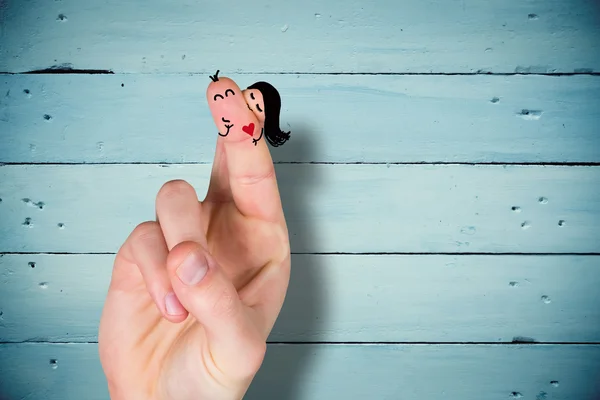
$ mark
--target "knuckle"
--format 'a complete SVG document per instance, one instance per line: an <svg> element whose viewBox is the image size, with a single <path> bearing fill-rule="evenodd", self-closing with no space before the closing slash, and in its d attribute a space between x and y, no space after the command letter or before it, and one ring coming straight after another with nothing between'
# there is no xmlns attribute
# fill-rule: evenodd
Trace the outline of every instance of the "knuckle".
<svg viewBox="0 0 600 400"><path fill-rule="evenodd" d="M239 310L239 306L238 302L237 294L228 288L223 288L218 291L215 296L212 305L211 312L214 316L219 318L224 317L228 318L235 317Z"/></svg>
<svg viewBox="0 0 600 400"><path fill-rule="evenodd" d="M240 369L237 371L239 375L238 379L246 379L255 375L260 368L265 358L267 349L267 345L265 341L254 340L250 343L246 344L243 356L243 361L240 365Z"/></svg>
<svg viewBox="0 0 600 400"><path fill-rule="evenodd" d="M291 252L291 248L289 236L289 233L285 225L281 225L276 229L274 229L274 234L276 237L276 243L278 243L278 254L277 260L289 260Z"/></svg>
<svg viewBox="0 0 600 400"><path fill-rule="evenodd" d="M258 173L250 174L242 174L237 177L236 178L240 185L249 186L257 184L263 181L275 178L275 170L272 164L266 169Z"/></svg>
<svg viewBox="0 0 600 400"><path fill-rule="evenodd" d="M133 246L138 247L147 247L148 245L153 246L155 245L156 241L162 237L162 232L160 226L155 222L151 221L147 221L138 225L133 231L131 235L131 241Z"/></svg>
<svg viewBox="0 0 600 400"><path fill-rule="evenodd" d="M267 345L265 341L256 341L250 348L248 354L248 364L252 371L254 373L259 370L264 360L266 353L267 349Z"/></svg>
<svg viewBox="0 0 600 400"><path fill-rule="evenodd" d="M165 183L160 189L157 195L157 203L165 201L181 196L195 195L195 190L187 181L183 180L172 180Z"/></svg>

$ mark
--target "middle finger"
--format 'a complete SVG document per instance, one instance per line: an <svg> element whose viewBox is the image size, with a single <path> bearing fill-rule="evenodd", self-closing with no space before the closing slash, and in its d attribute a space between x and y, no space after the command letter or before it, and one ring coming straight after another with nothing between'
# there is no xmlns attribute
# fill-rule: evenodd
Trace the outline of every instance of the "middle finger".
<svg viewBox="0 0 600 400"><path fill-rule="evenodd" d="M201 211L202 205L198 200L195 189L188 183L182 180L173 180L164 184L157 194L156 203L156 212L169 252L178 244L185 241L192 241L198 243L207 249L206 230L206 225L207 221L203 221Z"/></svg>

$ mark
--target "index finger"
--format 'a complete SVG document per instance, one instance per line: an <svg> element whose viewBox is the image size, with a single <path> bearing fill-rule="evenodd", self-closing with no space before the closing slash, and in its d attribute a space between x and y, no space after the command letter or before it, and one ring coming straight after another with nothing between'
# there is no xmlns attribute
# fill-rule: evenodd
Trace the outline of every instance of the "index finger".
<svg viewBox="0 0 600 400"><path fill-rule="evenodd" d="M259 121L246 102L242 91L234 81L228 78L215 75L207 89L207 100L215 123L219 130L219 139L224 142L230 186L234 202L239 210L244 215L274 221L279 219L282 214L282 209L273 162Z"/></svg>

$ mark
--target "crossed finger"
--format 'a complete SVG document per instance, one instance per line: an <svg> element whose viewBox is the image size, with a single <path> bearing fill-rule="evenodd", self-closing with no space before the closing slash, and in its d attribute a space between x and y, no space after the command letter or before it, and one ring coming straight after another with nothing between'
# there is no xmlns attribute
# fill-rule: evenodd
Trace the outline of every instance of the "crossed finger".
<svg viewBox="0 0 600 400"><path fill-rule="evenodd" d="M277 222L282 216L282 208L272 159L267 144L267 140L273 145L279 145L287 140L286 133L278 130L279 108L280 102L272 116L277 119L275 135L270 134L270 110L265 106L268 102L260 90L251 88L243 92L234 81L225 77L220 77L216 74L207 89L207 100L215 123L219 131L218 141L223 142L226 162L228 183L214 184L218 187L229 187L234 201L239 211L244 215ZM213 173L213 177L223 177L223 174Z"/></svg>

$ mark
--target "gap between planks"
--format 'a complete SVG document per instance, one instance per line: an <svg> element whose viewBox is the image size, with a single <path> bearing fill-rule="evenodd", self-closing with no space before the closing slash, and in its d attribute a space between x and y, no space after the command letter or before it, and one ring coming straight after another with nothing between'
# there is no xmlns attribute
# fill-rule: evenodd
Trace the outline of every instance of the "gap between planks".
<svg viewBox="0 0 600 400"><path fill-rule="evenodd" d="M445 162L441 161L427 162L402 162L398 161L392 162L335 162L313 161L310 162L278 161L273 163L275 165L395 165L400 166L404 165L449 166L584 166L595 167L600 166L600 162ZM187 162L185 163L153 162L59 162L0 162L0 166L38 166L58 166L69 165L73 166L90 165L153 165L162 167L177 166L206 165L212 165L212 162Z"/></svg>
<svg viewBox="0 0 600 400"><path fill-rule="evenodd" d="M600 76L600 72L557 72L537 73L517 72L497 73L486 71L462 72L448 72L444 73L436 72L282 72L264 71L262 72L250 71L244 72L235 72L236 75L314 75L337 76L343 75L350 76L458 76L475 76L479 75L494 76L554 76L558 77L565 76ZM1 71L0 75L46 75L59 74L82 75L175 75L200 76L210 75L209 73L195 72L172 72L168 73L154 72L120 72L116 73L112 70L100 69L64 69L51 67L46 69L18 72L13 72Z"/></svg>
<svg viewBox="0 0 600 400"><path fill-rule="evenodd" d="M600 253L593 252L587 253L523 253L507 252L503 253L483 252L291 252L291 255L305 255L328 256L387 256L391 255L404 256L490 256L544 256L552 257L573 256L600 256ZM118 253L112 252L0 252L0 257L7 255L115 255Z"/></svg>
<svg viewBox="0 0 600 400"><path fill-rule="evenodd" d="M411 346L472 346L476 345L487 346L554 346L558 345L569 346L599 346L600 342L554 342L550 341L546 342L515 341L509 342L391 342L382 341L380 342L361 341L338 342L319 341L315 342L287 341L266 341L266 344L271 345L309 346L314 345L341 346L355 346L359 345L378 346L404 345ZM24 341L0 341L0 346L8 345L29 344L58 344L62 345L69 344L73 345L94 344L98 345L98 341L62 341L26 340Z"/></svg>

